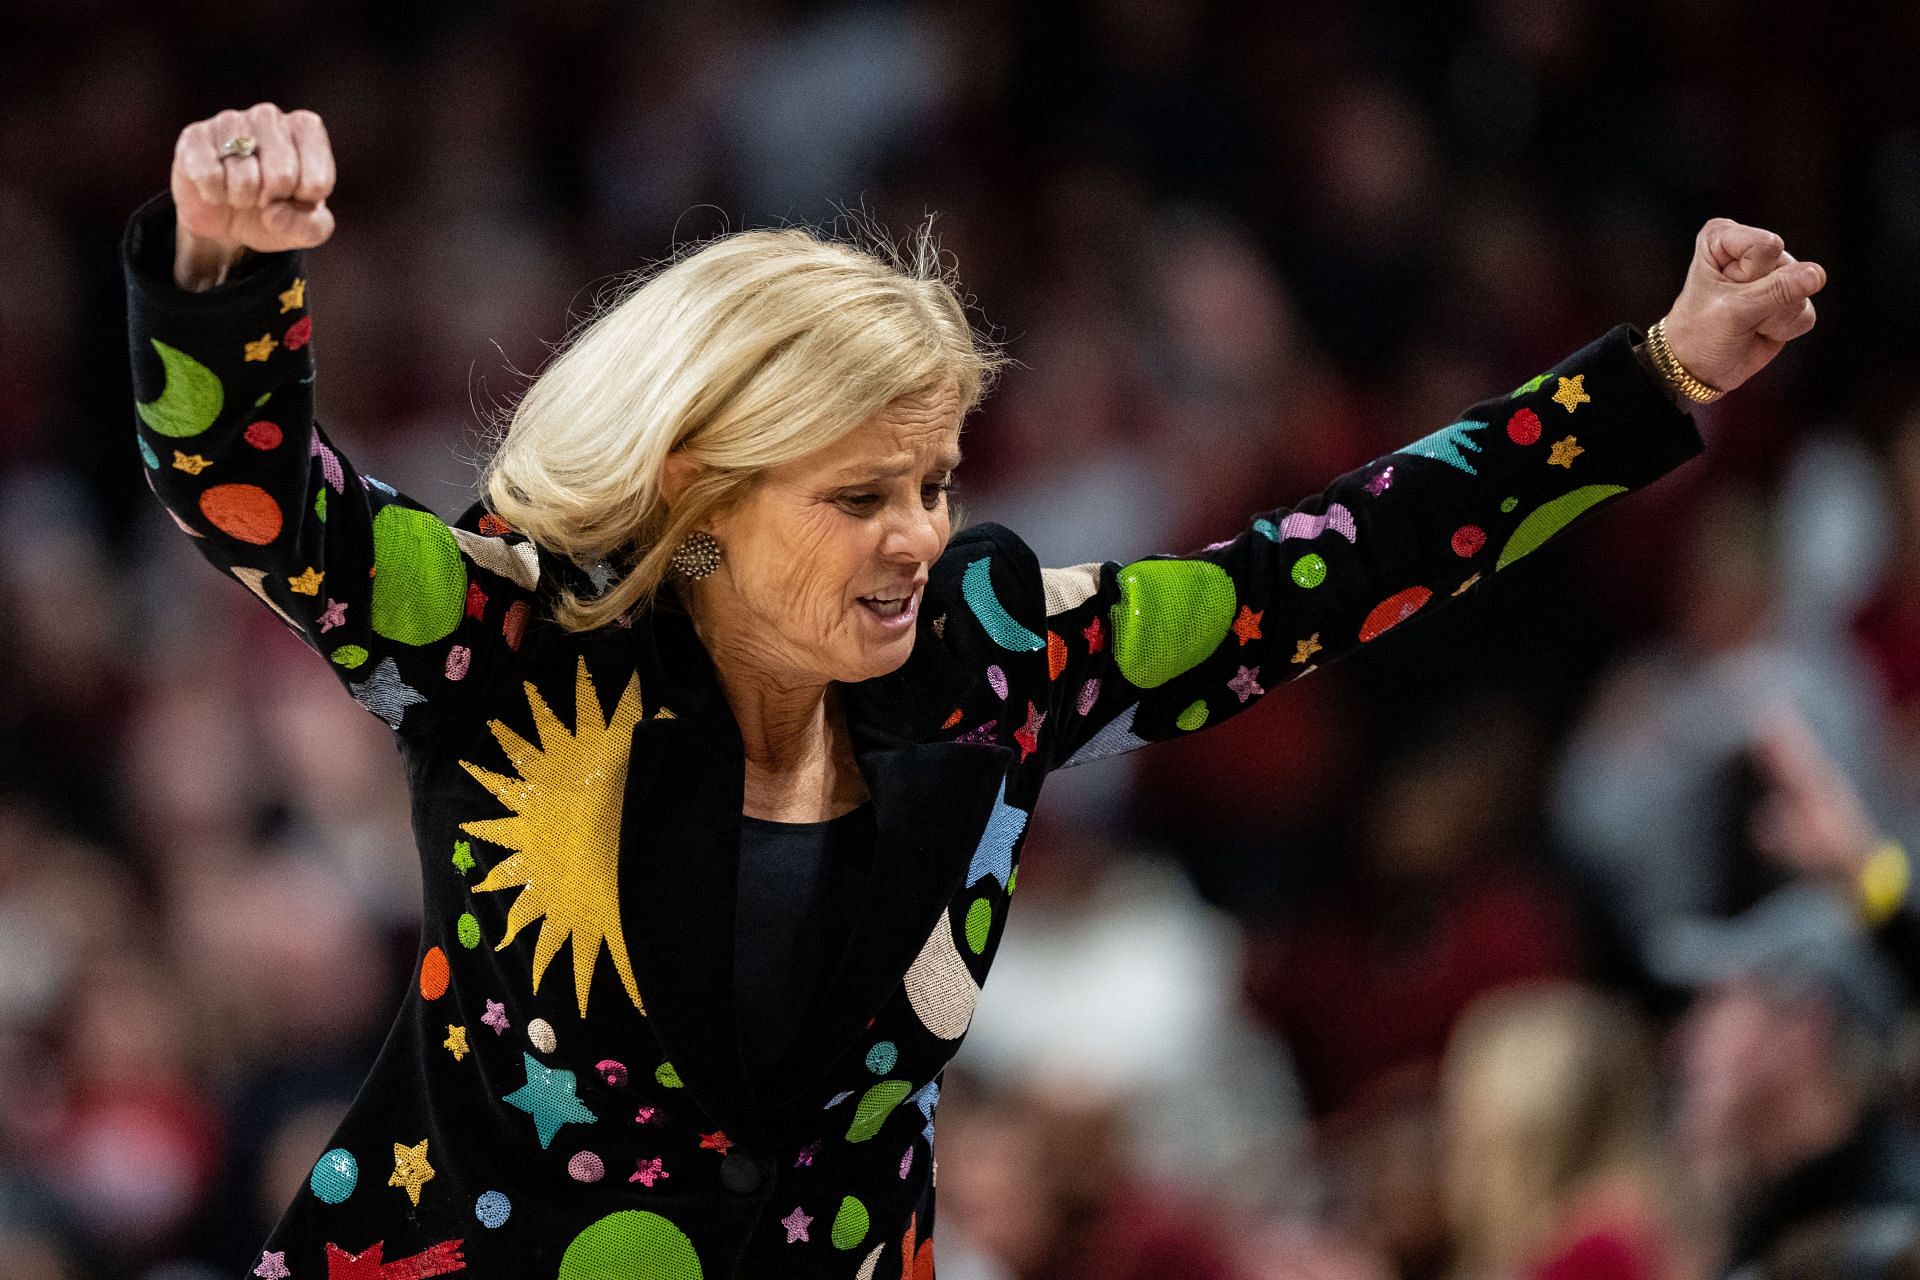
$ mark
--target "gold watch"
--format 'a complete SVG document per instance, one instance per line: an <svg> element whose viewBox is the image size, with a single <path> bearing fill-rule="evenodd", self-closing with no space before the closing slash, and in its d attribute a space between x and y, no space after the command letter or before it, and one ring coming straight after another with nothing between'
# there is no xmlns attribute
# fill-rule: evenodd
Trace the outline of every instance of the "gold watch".
<svg viewBox="0 0 1920 1280"><path fill-rule="evenodd" d="M1711 403L1727 393L1711 386L1697 378L1682 365L1673 354L1665 333L1665 316L1648 329L1648 349L1656 368L1681 394L1698 403Z"/></svg>

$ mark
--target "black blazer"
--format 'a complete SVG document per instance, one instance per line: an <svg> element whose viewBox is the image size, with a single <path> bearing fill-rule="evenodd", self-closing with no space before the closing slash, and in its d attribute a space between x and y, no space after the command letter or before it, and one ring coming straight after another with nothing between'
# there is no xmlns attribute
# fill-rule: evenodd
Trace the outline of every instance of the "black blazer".
<svg viewBox="0 0 1920 1280"><path fill-rule="evenodd" d="M1594 508L1662 475L1704 447L1622 324L1541 376L1194 555L1043 570L1018 536L994 524L961 530L932 569L913 656L898 672L846 689L860 764L876 808L879 847L865 905L816 1011L764 1097L748 1085L729 990L743 775L742 743L707 656L684 615L663 607L576 635L546 619L552 590L585 577L475 504L452 526L352 466L311 419L314 350L304 254L264 254L222 286L194 295L171 283L172 200L162 192L134 213L123 241L139 448L149 483L202 553L276 611L395 732L408 775L426 896L418 975L370 1076L252 1274L312 1280L474 1273L489 1278L887 1277L930 1264L939 1074L962 1040L1007 919L1026 822L1050 770L1192 732L1239 714L1276 686L1446 605Z"/></svg>

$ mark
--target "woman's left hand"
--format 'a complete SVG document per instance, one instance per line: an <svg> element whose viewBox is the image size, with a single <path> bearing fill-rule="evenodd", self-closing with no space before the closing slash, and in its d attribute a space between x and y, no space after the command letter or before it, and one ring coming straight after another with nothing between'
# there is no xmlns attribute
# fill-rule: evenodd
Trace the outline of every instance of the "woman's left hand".
<svg viewBox="0 0 1920 1280"><path fill-rule="evenodd" d="M1732 391L1768 364L1788 342L1813 329L1816 318L1811 296L1825 286L1828 275L1818 263L1797 261L1776 233L1723 218L1708 220L1696 238L1695 251L1681 293L1666 317L1665 332L1674 357L1696 378L1723 391Z"/></svg>

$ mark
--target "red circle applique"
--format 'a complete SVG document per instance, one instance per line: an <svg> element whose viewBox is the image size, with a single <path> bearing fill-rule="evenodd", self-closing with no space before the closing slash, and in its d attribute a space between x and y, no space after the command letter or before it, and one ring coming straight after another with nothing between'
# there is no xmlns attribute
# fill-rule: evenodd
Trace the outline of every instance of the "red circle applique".
<svg viewBox="0 0 1920 1280"><path fill-rule="evenodd" d="M1363 642L1372 640L1405 620L1420 609L1432 596L1430 589L1418 585L1401 591L1383 601L1370 612L1360 629L1359 638Z"/></svg>

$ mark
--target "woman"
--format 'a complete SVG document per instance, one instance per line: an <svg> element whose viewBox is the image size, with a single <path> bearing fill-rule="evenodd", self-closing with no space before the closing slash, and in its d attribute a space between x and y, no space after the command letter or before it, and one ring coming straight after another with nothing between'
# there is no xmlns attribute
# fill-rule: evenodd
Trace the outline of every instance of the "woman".
<svg viewBox="0 0 1920 1280"><path fill-rule="evenodd" d="M1444 1144L1443 1189L1454 1246L1452 1274L1461 1280L1655 1280L1688 1272L1674 1190L1677 1179L1660 1158L1655 1102L1656 1074L1646 1033L1630 1011L1589 989L1569 983L1553 982L1507 988L1482 998L1461 1019L1450 1038L1441 1073L1440 1096Z"/></svg>
<svg viewBox="0 0 1920 1280"><path fill-rule="evenodd" d="M997 370L929 249L897 263L792 230L724 236L658 272L578 333L518 403L476 503L452 527L348 464L310 418L313 353L305 251L331 236L334 164L320 118L265 103L191 124L179 136L170 187L134 213L124 240L140 447L150 483L205 556L247 585L330 661L352 695L394 729L409 775L427 899L418 977L366 1085L252 1271L259 1277L665 1277L930 1275L938 1074L961 1040L1002 930L1028 816L1049 770L1217 724L1279 684L1465 592L1596 505L1655 479L1703 448L1676 385L1739 385L1810 324L1819 268L1794 262L1773 234L1721 220L1708 224L1654 364L1623 324L1544 375L1194 556L1043 570L1015 534L989 524L951 534L946 499L962 424Z"/></svg>

